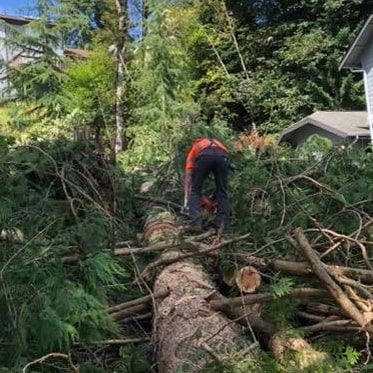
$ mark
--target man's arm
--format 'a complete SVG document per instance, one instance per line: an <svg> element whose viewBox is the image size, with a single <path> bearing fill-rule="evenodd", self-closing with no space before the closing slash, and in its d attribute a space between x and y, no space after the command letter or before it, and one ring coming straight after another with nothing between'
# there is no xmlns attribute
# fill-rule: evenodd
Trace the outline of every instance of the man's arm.
<svg viewBox="0 0 373 373"><path fill-rule="evenodd" d="M189 150L187 154L186 162L185 164L184 185L184 208L187 208L189 198L191 193L192 181L192 172L196 155L196 149L194 145L194 143Z"/></svg>
<svg viewBox="0 0 373 373"><path fill-rule="evenodd" d="M191 192L191 185L192 173L192 169L187 169L185 170L184 181L184 207L186 208L188 204L189 199Z"/></svg>

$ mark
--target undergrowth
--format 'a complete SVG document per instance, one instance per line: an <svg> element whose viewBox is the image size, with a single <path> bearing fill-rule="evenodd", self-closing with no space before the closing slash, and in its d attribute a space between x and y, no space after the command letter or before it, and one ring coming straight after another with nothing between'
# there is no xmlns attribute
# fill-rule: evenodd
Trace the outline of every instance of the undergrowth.
<svg viewBox="0 0 373 373"><path fill-rule="evenodd" d="M0 227L1 235L0 248L0 344L0 366L7 367L13 372L29 361L51 351L70 351L74 345L87 343L119 335L119 329L111 320L105 311L106 306L123 293L127 287L131 268L121 264L110 255L115 240L121 241L132 239L137 229L132 194L132 181L119 173L87 144L62 142L42 143L8 150L6 140L2 138L0 172ZM74 256L77 260L69 265L64 262L64 258Z"/></svg>
<svg viewBox="0 0 373 373"><path fill-rule="evenodd" d="M130 345L112 350L111 355L100 354L98 361L85 348L92 342L129 335L138 336L151 329L151 322L142 324L143 331L135 325L121 329L112 322L105 311L105 307L139 296L139 289L131 283L135 269L132 259L116 259L110 254L116 242L129 240L138 245L136 233L141 232L147 209L133 197L143 181L154 181L148 194L181 203L182 197L181 178L182 159L186 146L180 146L181 151L175 154L174 160L155 169L131 174L120 172L87 144L58 141L11 147L6 138L1 138L0 185L0 285L0 367L10 372L18 371L28 362L52 351L70 353L80 363L81 371L92 372L120 371L145 372L150 369L152 356L151 346L147 344ZM250 232L250 239L242 244L235 244L223 249L219 254L218 272L227 272L245 264L234 254L239 253L274 259L294 259L298 254L284 237L296 227L313 228L316 221L321 225L348 235L358 228L372 212L372 187L373 169L371 153L352 149L317 148L318 153L306 152L307 143L302 149L273 148L255 149L248 147L239 149L230 156L235 168L229 179L233 215L228 236ZM313 284L312 282L285 277L273 272L266 272L260 291L267 291L279 298L267 305L263 315L282 331L308 337L298 326L296 312L302 307L299 302L285 299L293 287ZM266 352L255 353L255 357L241 356L239 349L224 359L224 365L213 363L206 368L205 372L296 372L293 357L284 365L279 364ZM364 362L366 354L359 351L346 340L333 341L321 339L314 344L328 353L331 359L311 368L309 372L351 371ZM332 262L358 267L363 262L359 253L351 253L347 245L327 258ZM140 270L154 257L141 255L136 262ZM309 180L295 177L304 174L320 182L320 186ZM368 230L363 232L368 241L372 241L372 232ZM211 135L219 135L219 128L214 128ZM234 296L239 295L233 288L228 293ZM66 367L65 362L58 362L57 367ZM228 134L221 131L221 139Z"/></svg>

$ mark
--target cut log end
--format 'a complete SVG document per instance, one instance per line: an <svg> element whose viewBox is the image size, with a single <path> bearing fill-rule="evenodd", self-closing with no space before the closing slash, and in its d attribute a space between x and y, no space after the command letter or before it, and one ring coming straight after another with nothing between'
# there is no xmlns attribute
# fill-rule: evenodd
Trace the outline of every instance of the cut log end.
<svg viewBox="0 0 373 373"><path fill-rule="evenodd" d="M261 276L257 270L254 267L250 266L246 266L238 271L235 280L238 287L243 293L253 293L260 286L261 282Z"/></svg>
<svg viewBox="0 0 373 373"><path fill-rule="evenodd" d="M324 352L317 351L307 342L301 338L288 338L276 334L270 339L269 346L277 361L283 364L287 365L291 365L291 362L295 363L300 370L307 369L314 365L319 364L324 361L328 358L328 354Z"/></svg>

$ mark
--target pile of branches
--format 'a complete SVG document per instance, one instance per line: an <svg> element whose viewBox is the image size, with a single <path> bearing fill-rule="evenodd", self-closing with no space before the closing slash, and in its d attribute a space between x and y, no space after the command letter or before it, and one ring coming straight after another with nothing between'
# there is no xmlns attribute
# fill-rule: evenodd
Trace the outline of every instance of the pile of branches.
<svg viewBox="0 0 373 373"><path fill-rule="evenodd" d="M211 231L189 237L180 227L186 222L179 209L183 189L175 190L175 185L182 184L171 167L140 195L134 196L112 177L120 177L99 157L85 157L85 152L60 152L40 146L19 151L4 169L3 191L7 194L9 217L2 219L3 240L0 293L4 315L2 339L5 347L1 359L9 366L14 363L9 357L14 347L9 341L19 332L25 332L26 338L18 344L28 355L17 352L28 365L22 365L25 371L50 359L57 360L59 365L74 370L86 364L107 369L128 369L146 355L150 362L142 371L149 371L158 342L154 336L159 304L174 291L172 287L159 291L153 286L164 269L185 261L200 265L213 281L208 286L205 301L211 311L225 315L229 320L207 337L199 338L199 346L216 364L237 366L261 350L267 351L281 367L288 367L287 351L304 352L301 364L307 367L326 361L326 352L310 345L328 336L339 341L338 351L353 347L360 364L369 366L372 328L372 300L373 272L370 254L373 243L372 157L369 153L333 150L318 154L283 149L267 150L255 154L249 149L242 149L233 159L237 170L229 177L233 215L230 229L222 237ZM177 221L163 221L156 242L148 239L155 234L151 226L140 238L128 234L127 221L138 228L146 216L135 216L133 205L147 215L153 206L162 205ZM209 344L236 323L245 327L247 343L232 355L219 355ZM48 333L47 344L41 346L40 331L50 325L64 325L61 334ZM51 287L49 273L57 279ZM347 364L349 368L357 364L357 359ZM24 324L17 322L22 312ZM252 365L245 365L247 370L255 371ZM69 307L59 307L63 300ZM172 230L172 237L163 234ZM39 346L31 345L35 339Z"/></svg>
<svg viewBox="0 0 373 373"><path fill-rule="evenodd" d="M289 346L289 339L276 344L272 337L291 330L306 336L310 341L338 335L341 349L353 345L361 364L370 364L370 342L373 331L373 311L372 307L373 291L373 270L370 251L373 244L373 203L371 185L372 171L372 158L370 153L333 150L315 158L312 154L304 155L305 148L298 151L278 150L254 157L239 156L236 174L231 175L232 202L235 214L230 231L221 238L210 231L195 237L185 236L181 230L174 240L166 239L150 246L138 247L116 247L114 254L120 256L130 256L135 261L145 255L151 262L135 272L134 283L150 285L162 267L190 258L203 264L215 280L219 295L211 295L209 302L211 309L228 314L232 321L241 323L254 332L259 345L272 353L279 362L284 362L284 345ZM151 293L143 298L112 307L107 310L114 320L132 325L144 319L151 320L155 299L168 295ZM156 188L136 198L148 204L164 205L176 215L180 212L177 202L179 197L163 188L163 193L153 196ZM285 303L294 300L295 304L290 314L285 315L286 325L277 322L278 317L272 318L269 310L273 304L281 303L282 299ZM180 248L177 255L154 257L176 247ZM302 342L299 346L293 345L294 351L305 348ZM277 308L279 314L289 312L285 304L283 311Z"/></svg>

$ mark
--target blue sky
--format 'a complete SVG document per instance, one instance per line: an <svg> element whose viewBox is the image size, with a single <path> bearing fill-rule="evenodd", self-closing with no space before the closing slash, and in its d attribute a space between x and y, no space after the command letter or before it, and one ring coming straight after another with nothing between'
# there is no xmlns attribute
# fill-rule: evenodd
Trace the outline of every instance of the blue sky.
<svg viewBox="0 0 373 373"><path fill-rule="evenodd" d="M32 16L36 1L37 0L0 0L0 13L4 13L10 15L19 15ZM133 5L131 7L131 1L129 1L130 17L134 23L138 20L140 16L137 10ZM131 31L131 33L135 38L139 38L139 31L138 26L134 26Z"/></svg>
<svg viewBox="0 0 373 373"><path fill-rule="evenodd" d="M31 13L31 10L34 3L34 0L0 0L0 13L3 13L15 15L24 14L22 15L27 15Z"/></svg>

